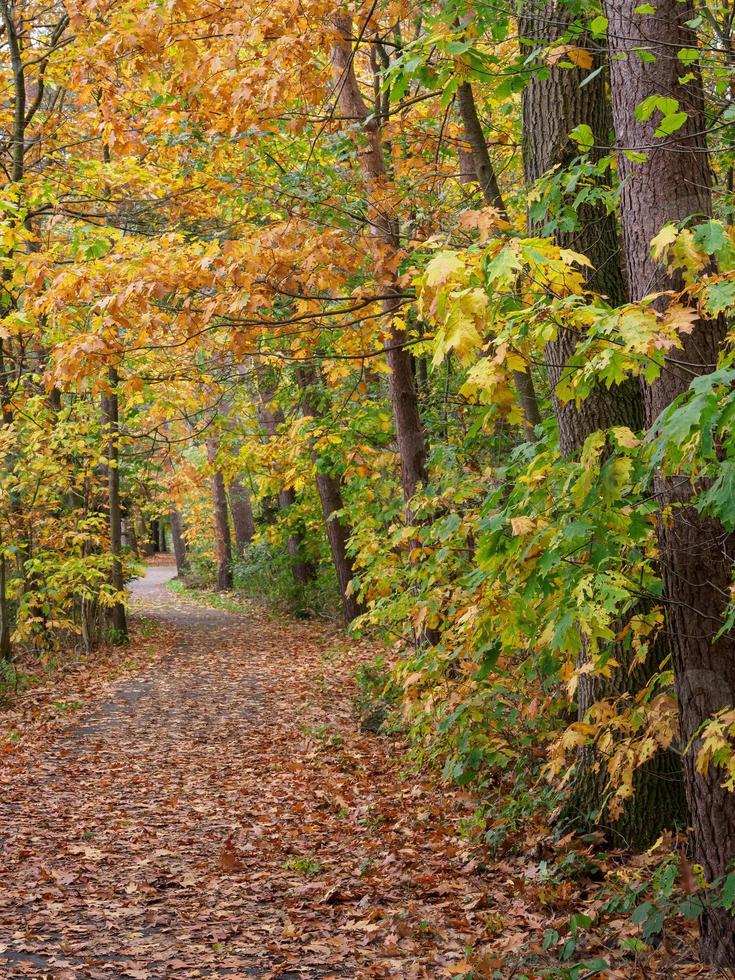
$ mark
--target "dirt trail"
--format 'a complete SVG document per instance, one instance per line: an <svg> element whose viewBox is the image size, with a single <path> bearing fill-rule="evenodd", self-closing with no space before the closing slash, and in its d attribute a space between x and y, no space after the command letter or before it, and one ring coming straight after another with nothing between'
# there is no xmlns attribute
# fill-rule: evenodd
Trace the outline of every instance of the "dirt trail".
<svg viewBox="0 0 735 980"><path fill-rule="evenodd" d="M116 682L53 728L25 738L0 763L0 977L149 979L203 977L282 978L447 976L446 968L475 936L474 915L461 915L463 902L477 901L477 887L467 888L467 855L455 842L448 857L447 799L416 782L400 780L390 740L360 735L351 712L349 680L353 665L341 663L346 641L315 625L233 615L186 601L165 587L174 570L156 565L132 589L139 641L152 647L150 665ZM433 860L442 868L444 883L437 891ZM411 837L419 820L420 845Z"/></svg>

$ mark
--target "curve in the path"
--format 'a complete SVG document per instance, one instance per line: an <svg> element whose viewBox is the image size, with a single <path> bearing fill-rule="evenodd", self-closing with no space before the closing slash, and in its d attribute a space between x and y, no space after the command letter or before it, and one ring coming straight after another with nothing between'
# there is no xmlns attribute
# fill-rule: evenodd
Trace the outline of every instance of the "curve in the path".
<svg viewBox="0 0 735 980"><path fill-rule="evenodd" d="M264 966L259 936L272 928L274 909L263 909L246 882L217 873L222 843L235 828L233 813L242 808L242 778L247 769L246 741L254 726L263 724L269 696L260 654L253 655L249 624L241 617L190 603L165 587L175 573L173 566L157 565L132 585L134 615L163 624L174 639L169 654L150 668L114 684L108 695L48 745L40 756L30 748L4 784L0 812L0 977L89 980L275 976L272 962Z"/></svg>

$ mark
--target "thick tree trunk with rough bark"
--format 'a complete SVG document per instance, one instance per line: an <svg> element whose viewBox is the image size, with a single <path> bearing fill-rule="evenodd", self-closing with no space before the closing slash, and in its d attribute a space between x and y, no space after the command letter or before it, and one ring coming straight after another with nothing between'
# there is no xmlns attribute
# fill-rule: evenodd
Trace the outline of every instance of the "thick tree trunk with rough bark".
<svg viewBox="0 0 735 980"><path fill-rule="evenodd" d="M354 570L347 546L352 530L342 517L336 517L337 513L343 510L340 480L331 474L320 471L316 454L312 451L315 467L315 477L333 561L341 595L345 624L348 624L363 611L356 597L351 591L351 583L354 577ZM319 403L319 395L322 388L318 372L313 366L299 366L296 370L296 377L301 393L302 412L306 417L319 418L323 416Z"/></svg>
<svg viewBox="0 0 735 980"><path fill-rule="evenodd" d="M547 68L548 78L532 78L524 91L522 100L524 169L527 183L532 185L553 167L568 165L578 152L568 134L580 124L588 125L595 137L596 145L608 144L611 125L609 105L602 73L583 85L585 72L553 66ZM637 431L643 420L640 393L636 381L628 381L609 389L604 385L597 386L579 406L572 402L561 403L554 393L561 451L566 455L574 455L589 434L612 425L626 425ZM588 256L595 269L589 277L589 287L607 296L612 306L624 303L626 296L615 217L609 214L604 206L587 204L579 207L579 230L557 234L558 243ZM523 5L519 28L520 36L536 44L547 44L562 37L572 18L564 5L540 0L531 0ZM546 346L545 359L553 393L580 338L575 332L560 327L559 337Z"/></svg>
<svg viewBox="0 0 735 980"><path fill-rule="evenodd" d="M607 773L592 747L584 747L578 755L571 794L559 822L583 830L600 825L614 842L636 847L648 846L663 830L685 819L679 762L674 752L661 752L635 775L636 792L618 819L608 827L601 810ZM552 168L567 166L578 152L569 138L570 131L583 123L591 128L597 145L607 144L612 121L602 73L583 85L584 72L551 66L546 77L531 79L523 94L523 157L527 183L531 185ZM637 381L631 380L609 388L597 385L580 405L554 398L561 452L568 456L577 456L590 433L613 426L626 426L638 431L643 423L642 399ZM616 222L603 205L584 205L579 210L579 228L556 236L561 245L587 255L595 267L589 277L589 286L607 296L612 304L624 303L626 294ZM635 694L659 668L664 652L658 647L647 664L630 675L627 666L630 662L630 653L618 643L613 655L621 665L610 679L590 674L581 674L577 694L578 717L581 721L597 700ZM563 4L530 0L523 5L519 35L540 46L561 38L572 19ZM546 365L553 393L580 339L575 332L560 327L559 336L545 347Z"/></svg>
<svg viewBox="0 0 735 980"><path fill-rule="evenodd" d="M210 479L213 513L215 540L217 590L226 591L232 589L231 550L231 539L229 523L227 499L222 471L216 465L216 460L218 449L217 439L211 437L206 443L208 459L212 468Z"/></svg>
<svg viewBox="0 0 735 980"><path fill-rule="evenodd" d="M116 592L122 593L124 589L123 569L121 560L122 540L122 514L120 494L119 443L119 427L118 376L116 368L109 367L108 378L110 389L103 397L103 412L107 443L108 512L110 539L110 552L112 559L110 583ZM110 608L109 617L117 642L124 642L128 636L125 604L121 599Z"/></svg>
<svg viewBox="0 0 735 980"><path fill-rule="evenodd" d="M657 3L655 14L636 13L636 0L605 0L604 9L609 22L610 76L619 168L622 181L621 216L631 299L680 286L651 256L650 243L666 222L711 214L710 178L701 80L697 66L677 59L679 50L696 48L696 39L687 23L697 16L692 3L663 0ZM690 488L680 481L658 476L655 489L666 517L659 522L659 545L667 608L667 626L679 701L682 745L694 740L684 758L685 782L693 835L694 857L711 881L728 873L735 858L735 795L722 787L723 773L714 765L704 774L695 770L699 743L694 734L713 713L735 702L735 638L730 631L715 641L725 614L733 572L734 540L716 521L701 518L690 502ZM693 377L714 369L726 332L721 320L698 320L690 334L682 337L683 349L668 356L659 379L643 388L646 424L652 427L661 411L687 388ZM735 920L728 911L717 909L701 917L701 951L705 961L735 966ZM658 113L646 121L636 119L635 108L651 94L677 99L688 120L674 135L663 139L655 137ZM646 153L645 160L631 160L630 151ZM644 60L636 53L643 48L654 57ZM665 296L657 304L665 308Z"/></svg>
<svg viewBox="0 0 735 980"><path fill-rule="evenodd" d="M249 493L240 479L236 477L229 482L228 490L236 553L241 558L246 548L252 541L255 534L255 526L252 507Z"/></svg>

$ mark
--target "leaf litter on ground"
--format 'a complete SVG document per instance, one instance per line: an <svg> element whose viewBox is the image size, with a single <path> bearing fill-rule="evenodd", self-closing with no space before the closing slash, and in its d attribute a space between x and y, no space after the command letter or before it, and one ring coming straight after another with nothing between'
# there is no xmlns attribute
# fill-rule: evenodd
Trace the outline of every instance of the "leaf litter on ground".
<svg viewBox="0 0 735 980"><path fill-rule="evenodd" d="M16 737L2 739L0 822L0 968L2 977L106 980L217 977L394 977L398 978L544 976L552 962L542 940L550 928L563 933L573 912L597 913L601 886L590 879L550 882L536 873L543 848L590 846L538 840L530 852L492 858L459 829L475 812L470 795L406 766L406 747L398 737L362 732L354 713L355 669L376 655L368 641L349 641L331 626L273 617L262 611L236 615L194 604L157 581L137 597L137 625L130 648L56 677L55 682L10 705L3 726ZM580 958L607 955L610 977L709 975L694 960L691 934L669 937L641 963L637 956L607 948L604 931L590 933L580 946ZM635 928L622 919L613 926L617 937ZM53 706L61 701L75 706L62 714ZM614 854L606 871L624 865ZM534 973L520 963L536 962Z"/></svg>

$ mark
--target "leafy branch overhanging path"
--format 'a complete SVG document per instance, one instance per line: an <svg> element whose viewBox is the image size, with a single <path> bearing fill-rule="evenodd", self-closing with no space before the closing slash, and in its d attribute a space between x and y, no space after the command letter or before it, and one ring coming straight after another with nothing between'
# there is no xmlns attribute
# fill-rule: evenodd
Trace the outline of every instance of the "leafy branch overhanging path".
<svg viewBox="0 0 735 980"><path fill-rule="evenodd" d="M483 934L492 905L513 915L513 900L496 880L493 897L467 843L457 836L457 817L468 804L458 795L404 774L401 750L388 738L360 732L352 712L350 679L360 650L315 624L236 616L187 602L164 587L173 569L157 567L137 587L136 649L142 645L149 660L142 667L54 703L52 714L26 721L21 739L5 743L0 779L0 972L3 977L99 978L302 977L425 977L459 972L464 950ZM518 900L518 944L544 924Z"/></svg>

